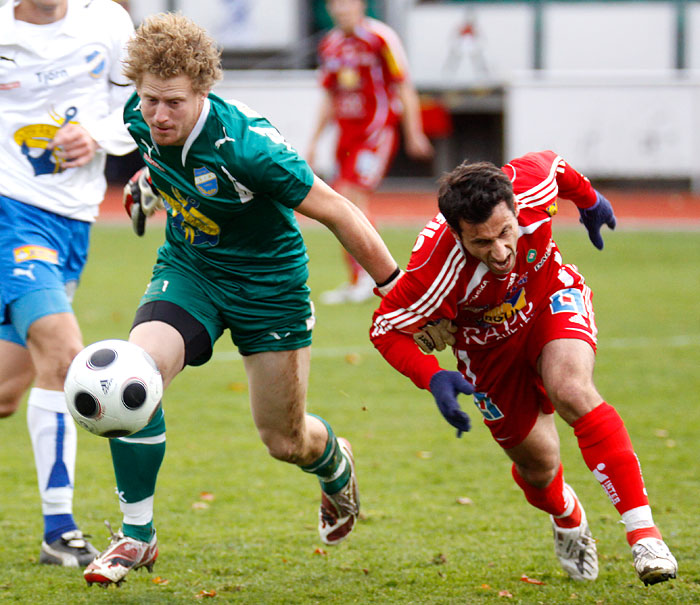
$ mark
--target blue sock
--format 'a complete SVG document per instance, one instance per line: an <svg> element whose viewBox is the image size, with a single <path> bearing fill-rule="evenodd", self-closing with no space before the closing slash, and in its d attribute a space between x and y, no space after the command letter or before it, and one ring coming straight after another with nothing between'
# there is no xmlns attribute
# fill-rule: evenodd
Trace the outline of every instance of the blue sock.
<svg viewBox="0 0 700 605"><path fill-rule="evenodd" d="M44 515L44 541L48 544L58 539L64 533L78 528L73 518L72 514L57 514L55 515Z"/></svg>

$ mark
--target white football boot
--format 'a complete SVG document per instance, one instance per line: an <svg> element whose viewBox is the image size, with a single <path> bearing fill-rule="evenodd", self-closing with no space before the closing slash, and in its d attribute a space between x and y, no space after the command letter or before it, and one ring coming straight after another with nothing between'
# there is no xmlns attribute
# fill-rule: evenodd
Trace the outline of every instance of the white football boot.
<svg viewBox="0 0 700 605"><path fill-rule="evenodd" d="M678 566L676 559L663 541L655 538L642 538L632 546L632 552L635 569L641 581L646 585L654 584L672 579L676 577Z"/></svg>
<svg viewBox="0 0 700 605"><path fill-rule="evenodd" d="M555 553L564 571L573 579L579 581L594 581L598 575L598 561L596 545L589 528L585 512L579 500L579 505L581 509L581 522L579 526L572 528L566 528L560 527L555 523L554 518L550 516L553 528ZM565 488L570 490L571 495L578 500L574 490L566 483Z"/></svg>
<svg viewBox="0 0 700 605"><path fill-rule="evenodd" d="M348 536L353 528L359 512L359 495L352 451L350 444L346 439L338 436L338 444L351 467L351 475L345 486L338 492L334 494L328 494L322 491L322 498L319 513L319 533L322 540L325 544L332 545L338 544Z"/></svg>
<svg viewBox="0 0 700 605"><path fill-rule="evenodd" d="M120 585L129 571L145 567L151 573L158 554L157 538L155 531L149 542L141 541L124 535L120 529L117 533L113 533L110 526L111 542L107 549L94 559L84 571L84 577L89 586L95 583L104 587L113 584Z"/></svg>

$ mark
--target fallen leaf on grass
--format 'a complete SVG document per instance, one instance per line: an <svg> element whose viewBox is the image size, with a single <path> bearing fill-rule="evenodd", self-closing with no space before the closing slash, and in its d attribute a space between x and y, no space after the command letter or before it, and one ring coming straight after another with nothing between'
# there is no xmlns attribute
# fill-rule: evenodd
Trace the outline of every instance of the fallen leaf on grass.
<svg viewBox="0 0 700 605"><path fill-rule="evenodd" d="M545 582L542 581L537 579L528 577L526 574L522 574L520 580L527 583L537 585L545 585Z"/></svg>
<svg viewBox="0 0 700 605"><path fill-rule="evenodd" d="M161 585L165 585L169 583L169 580L161 577L162 576L157 576L151 580L155 584Z"/></svg>
<svg viewBox="0 0 700 605"><path fill-rule="evenodd" d="M196 501L192 503L192 508L196 510L201 510L209 508L209 503L200 501Z"/></svg>
<svg viewBox="0 0 700 605"><path fill-rule="evenodd" d="M447 557L442 553L438 553L433 557L432 562L432 564L437 565L441 565L446 563L447 561Z"/></svg>
<svg viewBox="0 0 700 605"><path fill-rule="evenodd" d="M227 389L234 392L245 392L247 389L247 384L243 382L229 382L227 385Z"/></svg>
<svg viewBox="0 0 700 605"><path fill-rule="evenodd" d="M429 459L433 456L431 451L418 451L417 453L416 451L416 456L421 459Z"/></svg>
<svg viewBox="0 0 700 605"><path fill-rule="evenodd" d="M669 448L675 448L676 446L676 441L672 439L668 439L665 443L666 447Z"/></svg>
<svg viewBox="0 0 700 605"><path fill-rule="evenodd" d="M362 571L365 575L368 575L370 572L370 570L366 568L363 568Z"/></svg>
<svg viewBox="0 0 700 605"><path fill-rule="evenodd" d="M509 598L513 598L513 595L507 590L500 590L498 594L499 597Z"/></svg>
<svg viewBox="0 0 700 605"><path fill-rule="evenodd" d="M481 584L480 588L486 590L490 590L491 588L492 587L488 584Z"/></svg>
<svg viewBox="0 0 700 605"><path fill-rule="evenodd" d="M361 361L361 357L359 354L355 353L350 353L345 356L345 360L347 364L354 365L359 365Z"/></svg>
<svg viewBox="0 0 700 605"><path fill-rule="evenodd" d="M656 429L654 432L655 436L659 438L665 438L669 436L669 434L668 430L664 429Z"/></svg>
<svg viewBox="0 0 700 605"><path fill-rule="evenodd" d="M204 598L215 597L218 593L214 590L206 590L202 589L199 593L195 595L195 598L200 598L198 599Z"/></svg>
<svg viewBox="0 0 700 605"><path fill-rule="evenodd" d="M473 504L473 501L468 497L458 497L456 500L457 503L461 505L469 505Z"/></svg>
<svg viewBox="0 0 700 605"><path fill-rule="evenodd" d="M212 502L210 501L214 501L215 497L213 493L204 491L200 493L200 500Z"/></svg>
<svg viewBox="0 0 700 605"><path fill-rule="evenodd" d="M324 556L327 555L327 552L323 549L319 547L314 550L313 554L316 555Z"/></svg>

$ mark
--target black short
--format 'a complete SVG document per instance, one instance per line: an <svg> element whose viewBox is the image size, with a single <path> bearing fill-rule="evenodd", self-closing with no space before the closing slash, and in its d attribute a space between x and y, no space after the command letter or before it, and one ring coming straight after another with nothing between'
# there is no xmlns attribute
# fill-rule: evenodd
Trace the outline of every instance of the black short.
<svg viewBox="0 0 700 605"><path fill-rule="evenodd" d="M204 325L183 308L169 301L160 300L148 302L138 308L131 329L140 324L150 321L161 321L175 328L183 338L185 346L185 365L201 365L210 359L212 352L212 344L209 334Z"/></svg>

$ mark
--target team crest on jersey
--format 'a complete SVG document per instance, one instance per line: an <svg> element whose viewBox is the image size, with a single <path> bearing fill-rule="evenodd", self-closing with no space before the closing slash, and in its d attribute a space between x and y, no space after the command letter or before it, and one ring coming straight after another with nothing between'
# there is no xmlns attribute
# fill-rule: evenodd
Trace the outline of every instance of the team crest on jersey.
<svg viewBox="0 0 700 605"><path fill-rule="evenodd" d="M91 77L96 79L101 76L105 68L106 62L101 56L99 51L96 50L86 56L86 62L91 63L95 62L95 65L91 69L89 73Z"/></svg>
<svg viewBox="0 0 700 605"><path fill-rule="evenodd" d="M194 183L198 191L204 195L209 196L215 195L218 191L218 183L216 175L208 169L204 167L194 168Z"/></svg>
<svg viewBox="0 0 700 605"><path fill-rule="evenodd" d="M536 260L537 256L536 250L532 249L528 250L528 251L526 259L528 263L532 263Z"/></svg>

